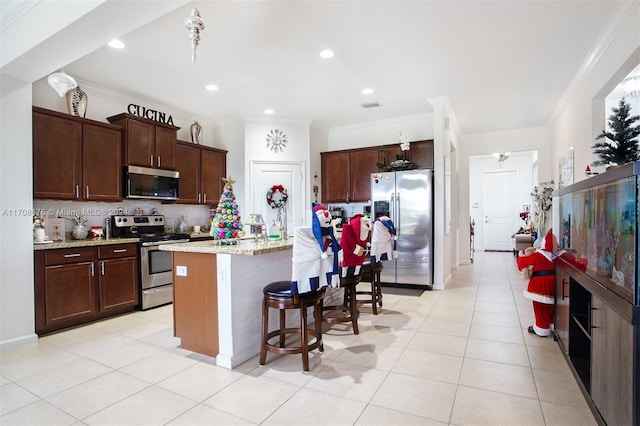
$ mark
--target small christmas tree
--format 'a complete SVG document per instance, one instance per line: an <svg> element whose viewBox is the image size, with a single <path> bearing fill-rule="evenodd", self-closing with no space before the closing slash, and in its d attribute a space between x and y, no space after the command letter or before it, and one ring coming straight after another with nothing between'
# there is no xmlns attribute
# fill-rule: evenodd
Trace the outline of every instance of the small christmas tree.
<svg viewBox="0 0 640 426"><path fill-rule="evenodd" d="M236 244L235 239L239 237L242 230L241 216L233 191L233 185L236 181L232 180L232 177L222 179L225 183L217 208L213 212L211 220L212 224L211 229L211 235L222 244Z"/></svg>
<svg viewBox="0 0 640 426"><path fill-rule="evenodd" d="M636 138L640 133L640 125L633 127L633 123L640 119L640 115L629 116L631 106L622 98L619 104L619 108L612 108L613 114L609 116L608 126L612 129L612 133L603 130L601 134L596 137L596 140L606 138L611 141L598 142L592 146L594 153L598 155L600 159L592 163L594 166L603 165L621 165L630 162L640 160L640 152Z"/></svg>

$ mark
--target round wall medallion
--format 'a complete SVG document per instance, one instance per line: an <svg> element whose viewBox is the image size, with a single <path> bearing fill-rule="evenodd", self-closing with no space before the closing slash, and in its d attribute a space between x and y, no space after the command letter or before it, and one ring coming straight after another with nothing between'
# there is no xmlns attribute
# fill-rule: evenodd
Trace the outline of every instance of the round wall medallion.
<svg viewBox="0 0 640 426"><path fill-rule="evenodd" d="M277 153L279 152L283 152L286 146L287 142L287 138L286 134L278 129L275 129L270 131L267 135L266 139L265 139L267 143L266 147Z"/></svg>

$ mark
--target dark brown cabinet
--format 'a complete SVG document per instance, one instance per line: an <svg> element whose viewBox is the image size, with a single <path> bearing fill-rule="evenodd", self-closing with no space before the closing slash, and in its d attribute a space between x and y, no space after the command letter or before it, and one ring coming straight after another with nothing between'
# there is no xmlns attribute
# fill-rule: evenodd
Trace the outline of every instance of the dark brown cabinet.
<svg viewBox="0 0 640 426"><path fill-rule="evenodd" d="M368 201L370 197L370 174L378 170L378 149L362 149L321 153L322 193L322 202L327 203L343 203Z"/></svg>
<svg viewBox="0 0 640 426"><path fill-rule="evenodd" d="M61 249L37 250L34 257L35 313L36 333L42 334L85 323L101 318L133 310L138 303L139 298L138 285L138 257L136 244L107 245L97 248L92 247Z"/></svg>
<svg viewBox="0 0 640 426"><path fill-rule="evenodd" d="M387 165L396 160L397 155L404 155L398 144L386 145L348 150L334 151L321 153L322 199L323 203L338 203L361 202L369 201L371 196L370 185L370 174L380 171L377 164L383 164ZM406 154L406 159L413 162L417 168L433 168L433 140L411 142L411 148Z"/></svg>
<svg viewBox="0 0 640 426"><path fill-rule="evenodd" d="M222 192L223 186L222 178L226 176L226 151L182 141L178 141L176 166L180 174L179 187L179 202L193 204L211 204L217 202Z"/></svg>
<svg viewBox="0 0 640 426"><path fill-rule="evenodd" d="M98 248L98 255L99 277L98 283L99 293L99 308L100 312L109 312L125 307L135 307L138 303L138 269L137 248L135 244L124 245L104 246Z"/></svg>
<svg viewBox="0 0 640 426"><path fill-rule="evenodd" d="M121 127L98 122L36 107L33 107L33 156L34 198L41 199L85 200L104 201L120 201L122 181L121 157L122 133Z"/></svg>
<svg viewBox="0 0 640 426"><path fill-rule="evenodd" d="M179 127L149 120L129 114L123 113L106 119L111 123L124 127L124 143L122 153L125 165L131 165L174 170L176 166L177 131Z"/></svg>

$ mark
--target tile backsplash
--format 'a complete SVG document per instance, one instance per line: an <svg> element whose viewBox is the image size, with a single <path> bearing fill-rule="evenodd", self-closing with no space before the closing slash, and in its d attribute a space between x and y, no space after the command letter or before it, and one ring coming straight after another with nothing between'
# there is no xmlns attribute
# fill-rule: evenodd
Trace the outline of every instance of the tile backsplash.
<svg viewBox="0 0 640 426"><path fill-rule="evenodd" d="M178 220L181 216L185 217L186 224L190 227L198 225L205 229L210 226L210 215L209 206L180 204L163 204L157 201L145 200L126 200L116 203L92 202L81 202L50 200L34 200L34 211L47 218L56 218L61 217L72 219L76 215L84 216L87 221L87 227L104 225L106 217L117 214L121 208L125 214L134 215L136 208L141 208L145 215L151 214L154 207L158 214L165 216L167 227L173 228L178 226ZM65 232L70 232L74 225L73 220L67 220L65 226Z"/></svg>

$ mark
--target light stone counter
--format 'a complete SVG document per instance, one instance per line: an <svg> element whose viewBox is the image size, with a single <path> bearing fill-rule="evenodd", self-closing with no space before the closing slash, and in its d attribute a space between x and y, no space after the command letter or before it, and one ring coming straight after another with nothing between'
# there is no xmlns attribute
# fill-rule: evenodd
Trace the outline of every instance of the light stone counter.
<svg viewBox="0 0 640 426"><path fill-rule="evenodd" d="M159 249L164 251L183 252L211 254L227 254L247 256L253 256L266 254L291 249L293 246L293 237L289 237L288 239L272 241L256 242L253 239L241 240L235 245L218 245L213 240L203 241L197 241L180 244L169 244L159 246Z"/></svg>
<svg viewBox="0 0 640 426"><path fill-rule="evenodd" d="M39 250L62 249L68 248L91 247L107 245L111 245L131 243L138 243L140 238L111 238L107 240L106 239L94 240L90 239L78 240L70 240L68 239L64 242L40 243L34 243L34 250Z"/></svg>

